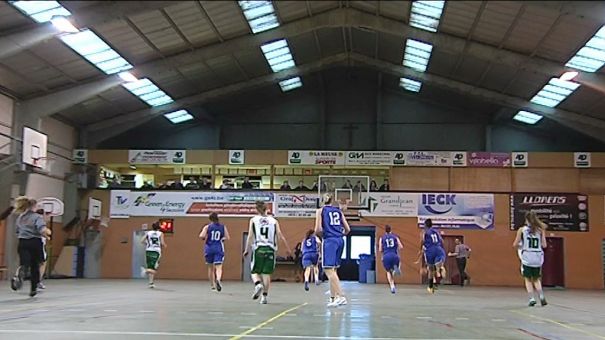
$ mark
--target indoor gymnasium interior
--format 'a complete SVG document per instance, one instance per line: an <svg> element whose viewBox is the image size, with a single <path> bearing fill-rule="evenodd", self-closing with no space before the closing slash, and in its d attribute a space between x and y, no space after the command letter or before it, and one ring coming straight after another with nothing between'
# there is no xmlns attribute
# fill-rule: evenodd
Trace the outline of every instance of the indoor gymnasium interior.
<svg viewBox="0 0 605 340"><path fill-rule="evenodd" d="M367 339L605 339L605 58L605 1L281 1L0 1L0 339L43 340L99 339Z"/></svg>

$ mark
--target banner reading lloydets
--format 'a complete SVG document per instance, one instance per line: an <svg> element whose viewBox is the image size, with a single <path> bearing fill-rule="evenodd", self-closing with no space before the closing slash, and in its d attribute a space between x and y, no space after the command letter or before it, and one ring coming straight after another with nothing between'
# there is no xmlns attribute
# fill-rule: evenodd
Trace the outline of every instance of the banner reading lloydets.
<svg viewBox="0 0 605 340"><path fill-rule="evenodd" d="M468 194L446 193L423 193L418 201L418 220L419 226L422 226L426 220L430 218L436 227L447 229L461 229L490 230L494 229L494 194Z"/></svg>
<svg viewBox="0 0 605 340"><path fill-rule="evenodd" d="M112 190L111 197L110 218L126 218L130 216L168 216L172 217L187 216L208 216L212 211L222 215L235 216L252 216L256 214L255 201L265 201L270 211L272 209L273 193L259 192L207 192L201 193L197 192L134 192L122 190Z"/></svg>
<svg viewBox="0 0 605 340"><path fill-rule="evenodd" d="M587 195L575 194L539 193L532 193L528 194L514 194L510 196L511 204L511 230L515 230L525 224L525 215L527 211L531 210L535 211L540 219L544 222L548 224L548 230L553 231L572 231L585 232L589 230L588 221L588 199Z"/></svg>

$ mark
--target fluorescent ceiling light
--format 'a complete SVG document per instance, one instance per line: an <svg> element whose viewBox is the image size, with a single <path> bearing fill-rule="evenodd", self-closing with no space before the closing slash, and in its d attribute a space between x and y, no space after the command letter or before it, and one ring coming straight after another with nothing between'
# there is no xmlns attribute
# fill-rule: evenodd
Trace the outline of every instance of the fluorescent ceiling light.
<svg viewBox="0 0 605 340"><path fill-rule="evenodd" d="M127 82L135 82L139 80L131 73L127 71L117 74L123 80Z"/></svg>
<svg viewBox="0 0 605 340"><path fill-rule="evenodd" d="M180 123L194 119L194 117L185 110L180 110L176 111L164 114L164 117L174 124L176 124Z"/></svg>
<svg viewBox="0 0 605 340"><path fill-rule="evenodd" d="M422 82L407 78L400 78L400 81L399 86L409 91L414 92L419 92L422 86Z"/></svg>
<svg viewBox="0 0 605 340"><path fill-rule="evenodd" d="M66 17L62 16L53 16L51 20L52 23L59 31L67 33L75 33L79 31Z"/></svg>
<svg viewBox="0 0 605 340"><path fill-rule="evenodd" d="M409 26L415 27L432 32L436 32L438 27L445 3L445 1L415 1L412 3Z"/></svg>
<svg viewBox="0 0 605 340"><path fill-rule="evenodd" d="M432 45L415 40L411 39L407 39L404 53L403 64L405 66L416 70L420 72L425 72L427 68L431 54L433 46Z"/></svg>
<svg viewBox="0 0 605 340"><path fill-rule="evenodd" d="M605 64L605 26L602 26L597 32L565 65L565 66L589 72L595 72Z"/></svg>
<svg viewBox="0 0 605 340"><path fill-rule="evenodd" d="M531 124L531 125L535 124L543 118L543 116L541 115L526 111L520 110L513 118L513 119L527 124Z"/></svg>
<svg viewBox="0 0 605 340"><path fill-rule="evenodd" d="M98 68L107 74L112 74L133 68L133 66L116 52L91 30L86 29L77 33L64 35L60 37L63 42Z"/></svg>
<svg viewBox="0 0 605 340"><path fill-rule="evenodd" d="M147 78L145 78L132 82L128 82L121 85L141 99L151 106L158 106L170 103L174 101L173 99L160 89Z"/></svg>
<svg viewBox="0 0 605 340"><path fill-rule="evenodd" d="M72 14L70 12L56 1L12 1L11 4L25 14L37 22L40 23L51 21L53 16L69 16Z"/></svg>
<svg viewBox="0 0 605 340"><path fill-rule="evenodd" d="M295 66L294 60L287 43L286 39L283 39L262 45L261 49L267 61L274 72L278 72L282 70L290 68Z"/></svg>
<svg viewBox="0 0 605 340"><path fill-rule="evenodd" d="M279 85L282 91L285 92L301 87L302 87L302 82L300 78L301 77L295 77L282 81L279 82Z"/></svg>
<svg viewBox="0 0 605 340"><path fill-rule="evenodd" d="M565 81L570 81L574 79L579 73L575 71L569 71L564 73L558 78Z"/></svg>
<svg viewBox="0 0 605 340"><path fill-rule="evenodd" d="M558 78L552 78L530 101L534 103L550 107L554 107L564 100L580 86L580 84L573 82L562 80Z"/></svg>
<svg viewBox="0 0 605 340"><path fill-rule="evenodd" d="M279 26L279 22L275 13L273 5L271 1L238 1L243 13L246 18L253 33L259 33Z"/></svg>

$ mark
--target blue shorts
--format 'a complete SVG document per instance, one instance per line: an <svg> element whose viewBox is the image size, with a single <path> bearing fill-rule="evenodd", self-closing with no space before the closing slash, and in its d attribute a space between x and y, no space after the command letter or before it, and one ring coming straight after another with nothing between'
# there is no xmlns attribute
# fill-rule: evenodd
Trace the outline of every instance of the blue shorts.
<svg viewBox="0 0 605 340"><path fill-rule="evenodd" d="M206 264L222 264L224 261L224 251L220 250L221 251L215 250L207 250L205 253L205 258Z"/></svg>
<svg viewBox="0 0 605 340"><path fill-rule="evenodd" d="M445 252L443 248L438 246L434 246L436 247L431 247L425 250L425 259L427 264L430 265L435 265L438 263L443 263L445 260Z"/></svg>
<svg viewBox="0 0 605 340"><path fill-rule="evenodd" d="M398 267L400 263L400 259L398 255L394 253L388 253L383 255L382 260L383 265L386 271L391 271Z"/></svg>
<svg viewBox="0 0 605 340"><path fill-rule="evenodd" d="M302 260L302 268L306 268L310 266L316 266L318 263L319 256L317 252L313 252L311 253L307 253L303 255Z"/></svg>
<svg viewBox="0 0 605 340"><path fill-rule="evenodd" d="M328 238L324 239L323 246L323 254L322 267L327 268L337 268L340 266L342 253L344 248L344 240L340 237L335 237L333 238Z"/></svg>

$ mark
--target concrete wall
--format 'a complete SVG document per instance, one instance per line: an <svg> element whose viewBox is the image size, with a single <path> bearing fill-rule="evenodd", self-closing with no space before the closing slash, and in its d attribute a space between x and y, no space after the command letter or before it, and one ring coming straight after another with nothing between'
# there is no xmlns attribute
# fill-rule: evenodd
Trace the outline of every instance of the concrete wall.
<svg viewBox="0 0 605 340"><path fill-rule="evenodd" d="M13 113L14 103L12 99L0 94L0 132L7 135L11 135L11 131L13 119ZM0 136L0 155L6 155L11 153L10 139L4 136Z"/></svg>

